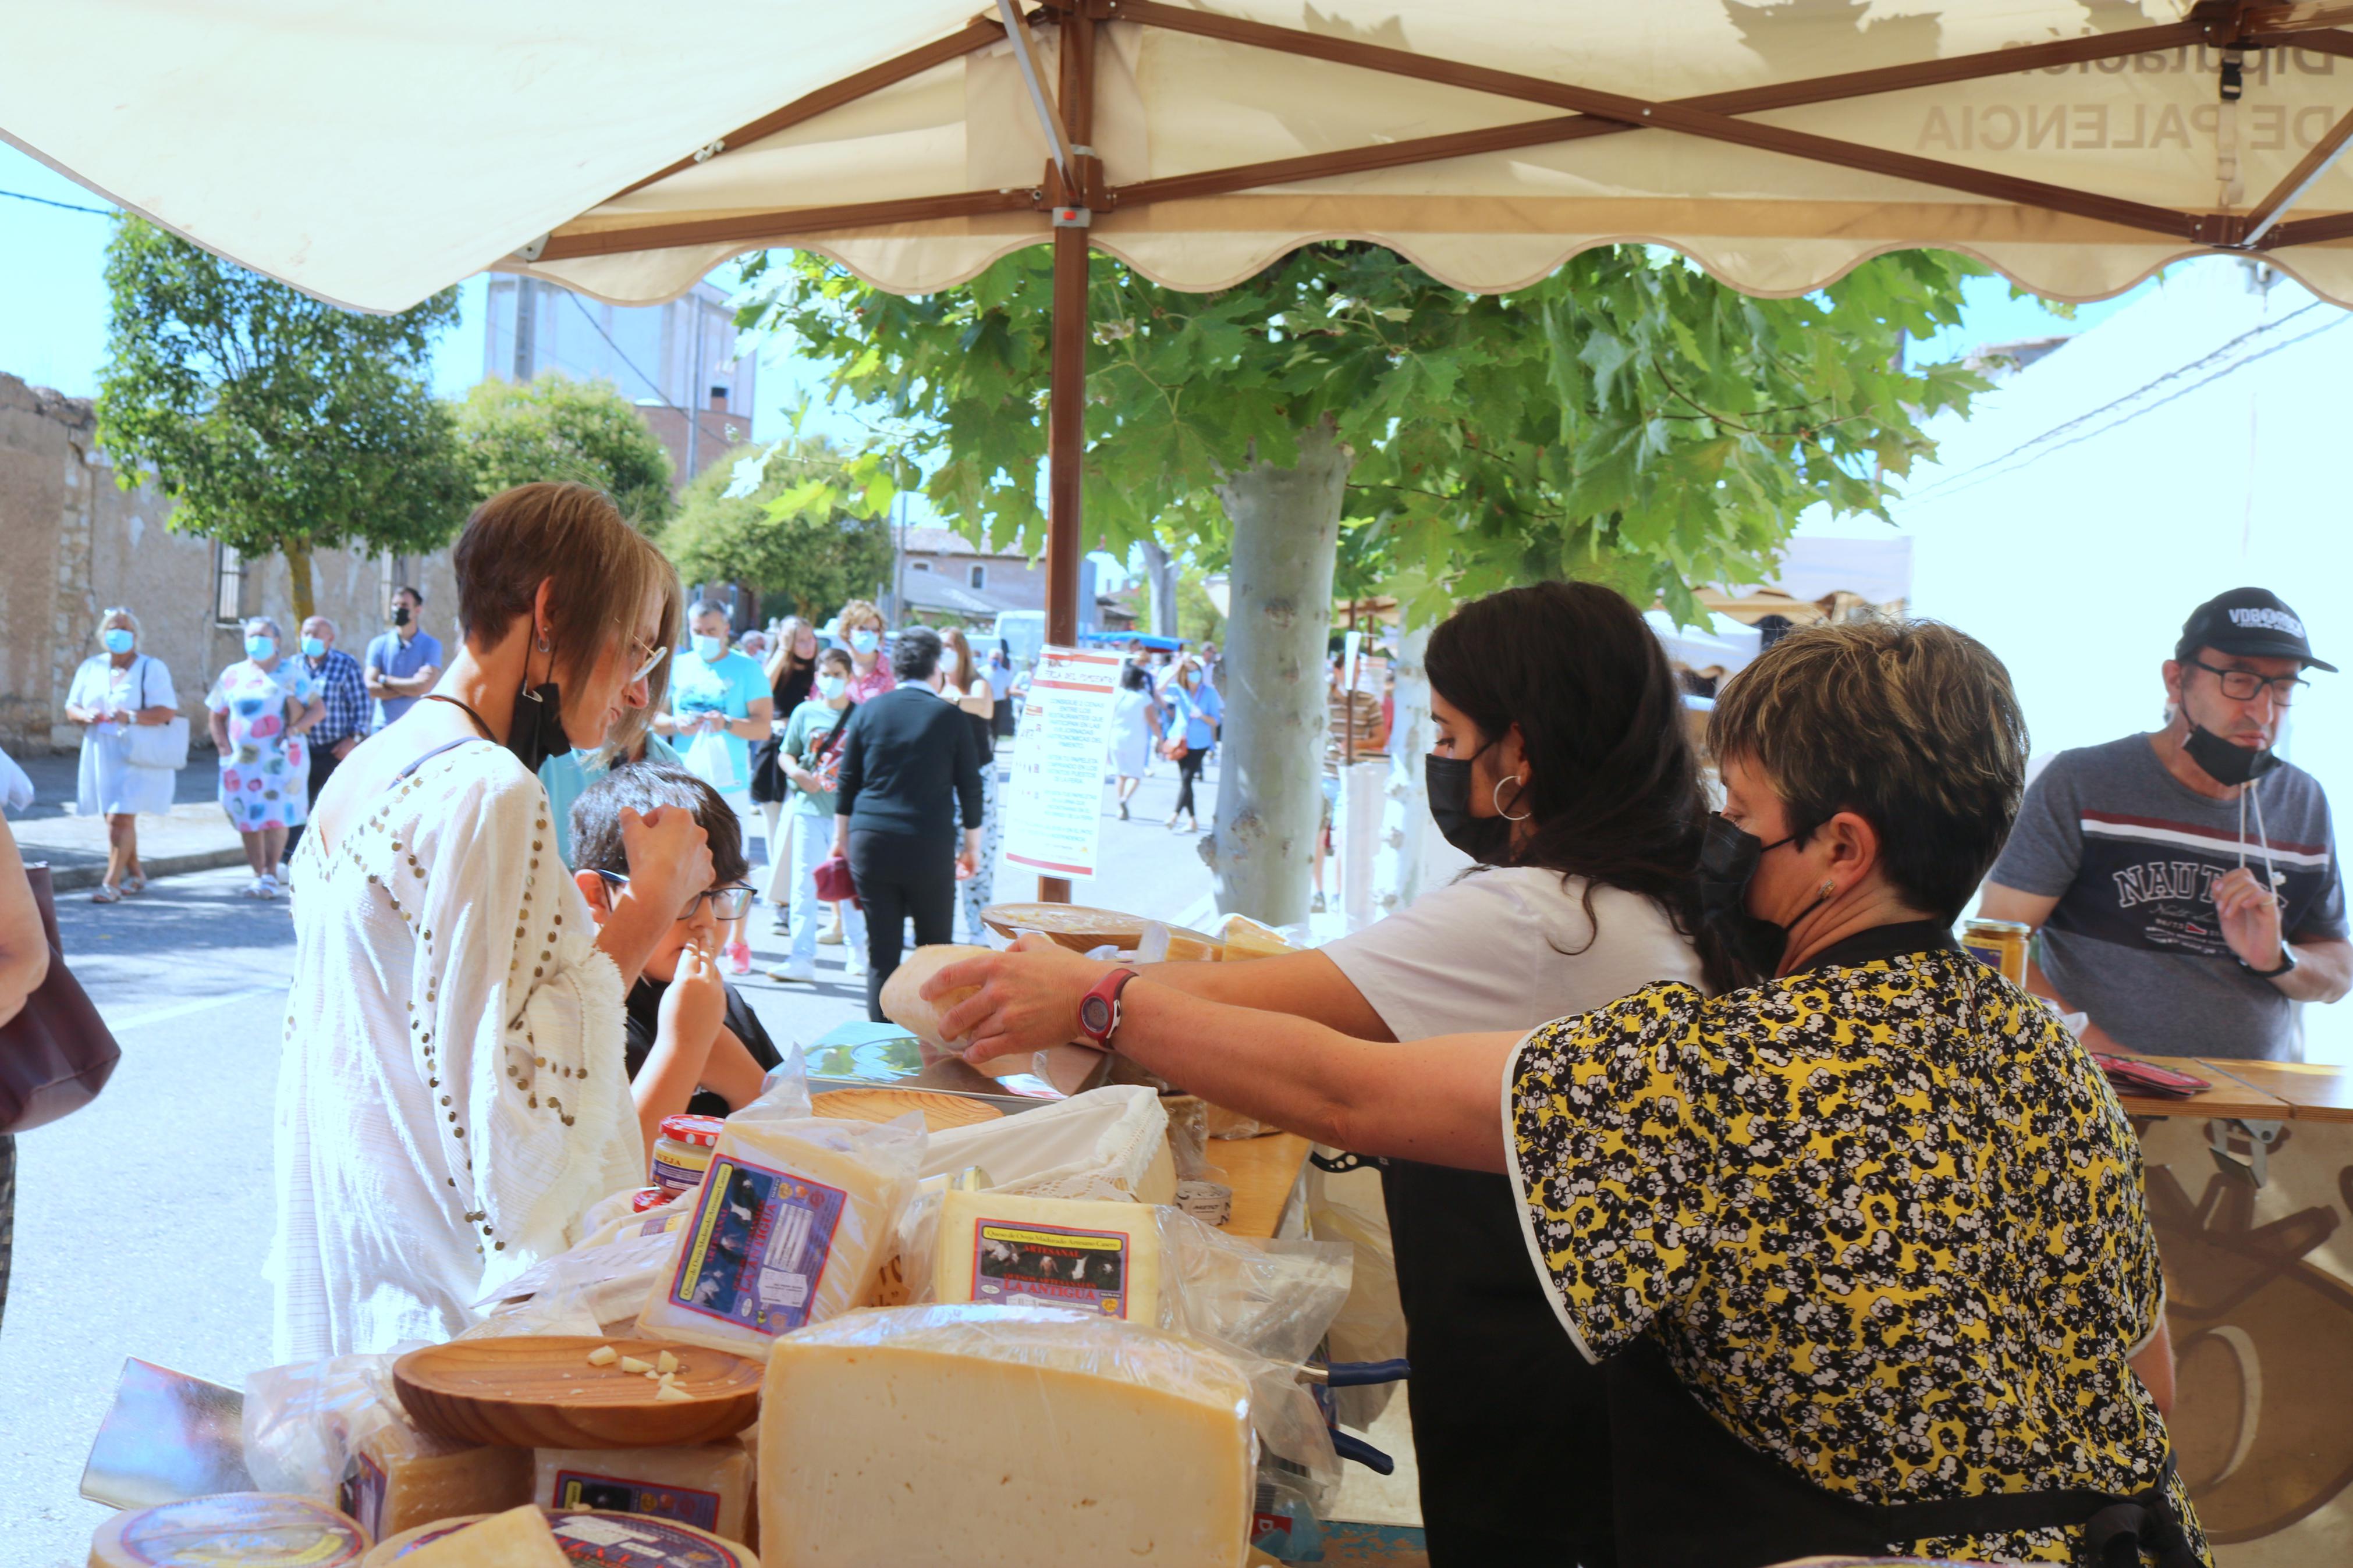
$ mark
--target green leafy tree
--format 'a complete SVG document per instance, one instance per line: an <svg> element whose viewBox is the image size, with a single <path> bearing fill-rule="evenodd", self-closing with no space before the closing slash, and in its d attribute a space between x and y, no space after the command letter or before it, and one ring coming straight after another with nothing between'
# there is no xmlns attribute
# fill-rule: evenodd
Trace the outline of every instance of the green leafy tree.
<svg viewBox="0 0 2353 1568"><path fill-rule="evenodd" d="M1966 261L1926 251L1883 256L1799 300L1754 300L1720 286L1679 256L1637 246L1593 249L1525 290L1477 297L1447 288L1376 246L1334 243L1304 247L1246 283L1209 295L1170 291L1100 256L1091 269L1084 501L1090 540L1117 550L1150 532L1230 575L1228 664L1250 700L1229 705L1215 833L1203 841L1223 905L1282 922L1303 914L1324 717L1323 656L1345 524L1351 587L1397 594L1411 620L1433 619L1456 597L1543 577L1590 577L1694 616L1694 584L1757 581L1803 510L1882 513L1888 485L1931 448L1918 421L1965 404L1981 384L1957 366L1906 367L1903 344L1957 320ZM807 254L771 258L751 321L787 330L802 351L832 368L832 388L896 418L934 504L960 527L1035 545L1043 534L1037 468L1044 455L1051 280L1045 250L1011 254L965 286L929 297L894 298Z"/></svg>
<svg viewBox="0 0 2353 1568"><path fill-rule="evenodd" d="M734 464L715 465L687 486L676 516L661 534L661 544L686 582L742 582L755 587L765 603L788 600L796 612L807 617L869 592L892 574L892 546L887 519L887 493L870 500L866 485L852 483L852 459L821 439L795 437L775 444L757 458L764 464L756 489L733 496Z"/></svg>
<svg viewBox="0 0 2353 1568"><path fill-rule="evenodd" d="M133 216L118 219L106 253L104 278L110 298L109 356L97 395L99 435L126 488L150 475L173 502L169 528L217 540L251 560L279 552L288 562L296 616L313 614L312 552L324 548L422 553L445 544L465 515L468 497L456 460L449 412L429 394L427 359L435 334L459 319L454 289L390 317L347 311L241 268Z"/></svg>
<svg viewBox="0 0 2353 1568"><path fill-rule="evenodd" d="M671 485L674 469L667 450L631 403L609 381L578 381L547 372L526 384L489 379L471 388L457 410L461 461L478 501L520 483L572 480L609 493L629 522L653 532L675 511Z"/></svg>

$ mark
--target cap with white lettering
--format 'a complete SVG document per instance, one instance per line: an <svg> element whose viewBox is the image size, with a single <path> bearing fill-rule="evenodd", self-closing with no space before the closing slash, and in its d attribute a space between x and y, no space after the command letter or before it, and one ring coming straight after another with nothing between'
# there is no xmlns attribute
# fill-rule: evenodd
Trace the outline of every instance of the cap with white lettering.
<svg viewBox="0 0 2353 1568"><path fill-rule="evenodd" d="M2185 623L2176 652L2176 659L2186 659L2202 647L2242 657L2295 658L2308 667L2336 674L2337 667L2317 658L2311 650L2303 621L2284 602L2265 589L2245 586L2219 595L2195 609Z"/></svg>

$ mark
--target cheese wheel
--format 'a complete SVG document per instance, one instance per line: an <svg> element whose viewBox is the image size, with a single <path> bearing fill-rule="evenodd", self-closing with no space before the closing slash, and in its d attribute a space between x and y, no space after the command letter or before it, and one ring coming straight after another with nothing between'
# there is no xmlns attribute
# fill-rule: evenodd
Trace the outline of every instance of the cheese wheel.
<svg viewBox="0 0 2353 1568"><path fill-rule="evenodd" d="M633 1514L560 1510L545 1515L563 1568L676 1568L690 1563L696 1568L761 1568L756 1555L746 1547L679 1522ZM404 1568L437 1568L432 1562L420 1562L421 1550L452 1539L467 1528L503 1515L445 1521L415 1529L384 1542L366 1558L361 1568L383 1568L396 1562ZM481 1556L451 1560L470 1568L478 1560L483 1568L512 1568L508 1557ZM515 1558L513 1564L530 1564L533 1559Z"/></svg>
<svg viewBox="0 0 2353 1568"><path fill-rule="evenodd" d="M935 1049L953 1049L940 1031L940 1019L979 987L960 988L931 1002L920 996L920 988L942 969L967 959L987 955L988 948L950 943L918 947L883 984L879 1001L887 1018L915 1034L921 1042Z"/></svg>
<svg viewBox="0 0 2353 1568"><path fill-rule="evenodd" d="M370 1544L366 1531L347 1515L306 1499L289 1495L245 1492L200 1497L118 1514L99 1526L89 1556L90 1568L337 1568L362 1564Z"/></svg>

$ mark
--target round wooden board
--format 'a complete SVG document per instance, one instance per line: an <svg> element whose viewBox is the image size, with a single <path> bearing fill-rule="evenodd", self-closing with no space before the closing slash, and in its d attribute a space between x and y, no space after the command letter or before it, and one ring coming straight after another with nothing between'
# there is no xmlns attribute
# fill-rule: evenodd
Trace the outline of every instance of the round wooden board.
<svg viewBox="0 0 2353 1568"><path fill-rule="evenodd" d="M978 1100L933 1091L877 1088L832 1090L814 1095L812 1104L816 1115L884 1123L913 1110L922 1112L928 1131L934 1132L1002 1118L1002 1109Z"/></svg>
<svg viewBox="0 0 2353 1568"><path fill-rule="evenodd" d="M1008 941L1022 930L1039 931L1060 944L1082 953L1107 942L1132 951L1141 940L1146 921L1140 916L1096 907L1039 903L1000 903L984 908L981 921ZM1170 925L1172 959L1198 959L1214 956L1222 947L1218 938L1187 928Z"/></svg>
<svg viewBox="0 0 2353 1568"><path fill-rule="evenodd" d="M459 1443L521 1447L604 1448L685 1446L719 1442L743 1430L756 1417L764 1369L760 1363L723 1352L651 1340L554 1336L516 1336L453 1342L408 1352L394 1367L395 1386L412 1422L429 1432ZM675 1386L693 1397L684 1401L657 1401L656 1382L611 1365L592 1366L586 1358L602 1344L650 1363L665 1350L679 1358Z"/></svg>

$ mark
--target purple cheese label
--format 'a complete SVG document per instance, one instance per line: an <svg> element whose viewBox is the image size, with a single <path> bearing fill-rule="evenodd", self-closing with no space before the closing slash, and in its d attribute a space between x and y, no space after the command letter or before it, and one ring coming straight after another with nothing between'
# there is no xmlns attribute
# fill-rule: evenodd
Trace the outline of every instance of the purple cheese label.
<svg viewBox="0 0 2353 1568"><path fill-rule="evenodd" d="M848 1198L845 1191L786 1172L729 1157L716 1161L700 1193L689 1236L668 1293L670 1300L691 1310L773 1336L807 1325Z"/></svg>
<svg viewBox="0 0 2353 1568"><path fill-rule="evenodd" d="M633 1513L670 1520L707 1530L716 1529L722 1500L718 1493L696 1489L662 1485L591 1472L560 1469L554 1479L553 1503L558 1509Z"/></svg>
<svg viewBox="0 0 2353 1568"><path fill-rule="evenodd" d="M389 1488L385 1472L366 1455L354 1455L348 1465L339 1493L339 1508L360 1523L373 1537L384 1534L384 1507Z"/></svg>
<svg viewBox="0 0 2353 1568"><path fill-rule="evenodd" d="M1125 1235L1037 1225L1020 1225L977 1221L971 1299L993 1306L1026 1300L1094 1311L1124 1319L1130 1238Z"/></svg>

